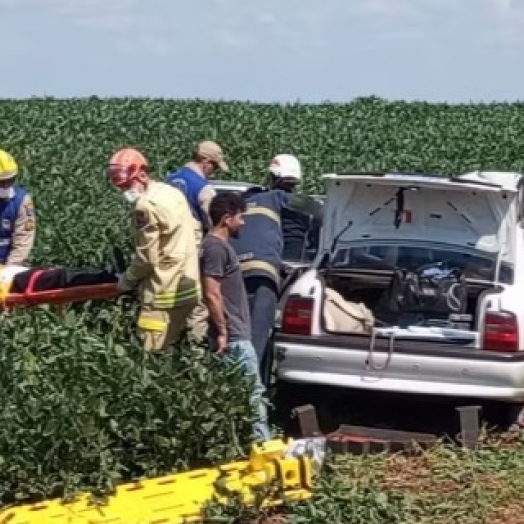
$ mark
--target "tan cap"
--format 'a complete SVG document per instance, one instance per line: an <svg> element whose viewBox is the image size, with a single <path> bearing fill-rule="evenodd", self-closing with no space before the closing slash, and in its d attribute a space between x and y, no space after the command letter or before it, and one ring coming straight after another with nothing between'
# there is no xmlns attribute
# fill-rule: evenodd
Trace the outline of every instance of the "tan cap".
<svg viewBox="0 0 524 524"><path fill-rule="evenodd" d="M213 141L204 141L197 144L195 151L198 155L204 158L208 159L217 164L222 171L227 172L229 168L224 158L224 154L222 148L218 144Z"/></svg>

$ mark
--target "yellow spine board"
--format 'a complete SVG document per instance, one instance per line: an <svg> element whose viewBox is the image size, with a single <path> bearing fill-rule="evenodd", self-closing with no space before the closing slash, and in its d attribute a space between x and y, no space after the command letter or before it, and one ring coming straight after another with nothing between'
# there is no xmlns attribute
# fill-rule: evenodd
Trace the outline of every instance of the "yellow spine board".
<svg viewBox="0 0 524 524"><path fill-rule="evenodd" d="M201 521L202 511L207 503L214 501L224 504L235 494L247 505L252 505L256 499L256 491L276 484L279 492L263 501L261 507L276 507L286 502L306 500L311 497L312 468L309 458L283 458L287 446L282 440L273 440L260 445L254 445L249 460L227 464L216 468L204 469L126 484L119 486L106 505L97 506L91 505L89 495L81 495L75 502L63 504L58 500L10 508L0 512L0 524L179 524Z"/></svg>

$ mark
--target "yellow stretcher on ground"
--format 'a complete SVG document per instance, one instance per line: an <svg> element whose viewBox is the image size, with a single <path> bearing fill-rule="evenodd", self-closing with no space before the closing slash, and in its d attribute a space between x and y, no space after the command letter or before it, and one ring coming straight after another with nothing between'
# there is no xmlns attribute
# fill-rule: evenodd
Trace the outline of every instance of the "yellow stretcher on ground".
<svg viewBox="0 0 524 524"><path fill-rule="evenodd" d="M280 440L273 440L260 445L254 445L249 460L232 463L214 468L197 470L123 485L119 486L106 505L91 505L89 495L82 495L75 502L64 504L57 500L9 508L0 512L0 524L181 524L201 521L204 506L213 501L224 504L235 495L246 505L255 504L258 490L267 490L271 493L259 507L263 508L276 507L288 502L302 501L311 497L312 469L311 459L306 456L286 458L285 454L289 445Z"/></svg>

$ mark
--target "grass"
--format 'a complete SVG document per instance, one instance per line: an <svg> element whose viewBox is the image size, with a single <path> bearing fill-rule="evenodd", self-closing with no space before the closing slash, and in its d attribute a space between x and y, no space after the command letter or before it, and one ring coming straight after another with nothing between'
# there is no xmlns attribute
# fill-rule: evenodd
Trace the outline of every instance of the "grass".
<svg viewBox="0 0 524 524"><path fill-rule="evenodd" d="M305 172L304 191L315 193L324 191L319 174L332 171L389 170L453 173L477 169L524 170L524 104L458 105L396 102L392 103L371 97L346 104L282 105L127 99L0 100L0 147L12 153L19 163L21 183L33 193L38 218L37 239L31 263L103 267L111 247L131 248L129 210L121 196L107 185L103 170L114 149L127 145L139 147L149 159L155 176L163 179L166 172L185 163L196 140L217 139L225 149L232 171L227 178L261 183L271 156L281 151L298 154ZM150 477L164 471L231 459L238 454L231 442L236 438L245 446L249 431L243 390L235 389L219 367L202 372L191 357L176 362L174 373L153 363L142 364L142 353L132 338L134 316L109 303L98 306L71 308L64 317L56 317L43 310L20 312L4 319L0 325L0 399L3 413L0 431L0 503L85 489L105 491L118 481L144 472ZM524 522L520 495L524 482L524 443L486 442L475 454L441 446L418 457L338 457L329 460L311 503L288 509L286 519L291 523L357 523ZM238 507L216 522L240 522ZM207 392L203 409L200 392ZM372 410L367 402L363 411Z"/></svg>
<svg viewBox="0 0 524 524"><path fill-rule="evenodd" d="M485 437L479 448L473 451L444 443L414 456L392 455L384 454L364 457L360 456L330 456L319 480L316 495L310 503L292 509L287 516L287 523L305 523L338 522L376 524L380 523L425 524L478 524L482 523L499 524L524 523L524 438L504 436L499 438Z"/></svg>

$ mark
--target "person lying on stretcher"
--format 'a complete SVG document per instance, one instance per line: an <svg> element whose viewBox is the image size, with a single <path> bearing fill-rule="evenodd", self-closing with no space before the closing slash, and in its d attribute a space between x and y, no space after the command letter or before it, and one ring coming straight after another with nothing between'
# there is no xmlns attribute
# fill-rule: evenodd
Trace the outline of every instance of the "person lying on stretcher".
<svg viewBox="0 0 524 524"><path fill-rule="evenodd" d="M47 266L37 267L28 267L13 265L4 266L0 265L0 295L5 296L11 294L25 294L30 284L32 293L45 291L57 290L82 286L91 286L105 284L118 283L118 273L112 270L76 269L61 267L51 267Z"/></svg>

